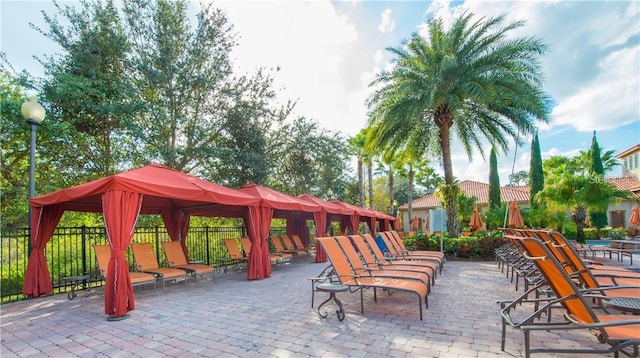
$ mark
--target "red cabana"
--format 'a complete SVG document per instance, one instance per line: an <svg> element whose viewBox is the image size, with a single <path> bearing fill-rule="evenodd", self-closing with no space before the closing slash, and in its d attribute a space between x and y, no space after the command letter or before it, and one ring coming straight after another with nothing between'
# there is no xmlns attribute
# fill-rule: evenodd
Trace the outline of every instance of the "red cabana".
<svg viewBox="0 0 640 358"><path fill-rule="evenodd" d="M183 243L188 230L189 216L198 213L205 213L209 216L243 217L249 232L253 231L258 222L260 199L157 164L146 166L40 196L30 199L32 218L31 242L33 250L28 263L23 289L25 295L35 297L51 293L53 288L44 253L45 246L50 239L64 211L103 212L107 235L112 254L109 262L105 293L105 313L113 317L119 317L136 308L125 256L125 251L131 240L138 214L161 214L172 240L178 240Z"/></svg>
<svg viewBox="0 0 640 358"><path fill-rule="evenodd" d="M271 273L271 267L268 255L269 251L266 239L269 234L272 217L282 218L286 218L289 226L301 229L306 218L300 213L310 213L321 212L321 206L301 200L295 197L252 183L242 186L239 191L253 196L261 200L259 204L261 212L259 231L257 238L251 238L252 243L252 247L249 258L248 269L249 279L266 277L270 277ZM261 271L262 268L266 268L266 271ZM316 227L320 224L316 221Z"/></svg>
<svg viewBox="0 0 640 358"><path fill-rule="evenodd" d="M313 196L304 194L297 197L301 200L321 206L322 210L314 213L314 220L316 224L316 237L324 237L326 234L327 225L332 221L341 221L345 218L348 218L354 214L354 210L338 205L335 203L323 200ZM326 262L327 257L322 245L316 245L316 253L315 262L319 263L322 262Z"/></svg>

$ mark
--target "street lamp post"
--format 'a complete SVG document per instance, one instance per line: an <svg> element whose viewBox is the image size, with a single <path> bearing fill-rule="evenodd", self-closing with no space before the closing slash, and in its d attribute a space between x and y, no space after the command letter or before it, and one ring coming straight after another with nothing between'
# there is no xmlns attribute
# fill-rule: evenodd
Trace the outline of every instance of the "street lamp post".
<svg viewBox="0 0 640 358"><path fill-rule="evenodd" d="M29 125L30 129L30 152L29 175L29 199L35 196L35 165L36 143L36 130L37 128L45 117L45 110L38 102L32 99L30 99L21 105L21 112L26 121ZM29 256L32 250L31 239L31 207L29 203L28 208L28 226L29 228L28 251Z"/></svg>

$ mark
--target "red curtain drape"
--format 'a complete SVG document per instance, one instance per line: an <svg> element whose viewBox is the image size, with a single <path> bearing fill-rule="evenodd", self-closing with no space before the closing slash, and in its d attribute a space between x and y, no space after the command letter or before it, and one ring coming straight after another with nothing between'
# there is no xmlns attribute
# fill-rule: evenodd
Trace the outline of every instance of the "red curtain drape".
<svg viewBox="0 0 640 358"><path fill-rule="evenodd" d="M45 257L44 250L54 231L64 211L61 205L53 205L42 207L32 207L31 220L32 226L30 234L32 249L25 274L23 286L23 295L30 297L37 297L41 295L50 294L53 289L50 275Z"/></svg>
<svg viewBox="0 0 640 358"><path fill-rule="evenodd" d="M324 212L315 212L314 215L315 228L315 233L316 237L323 237L326 235L327 221L327 214ZM315 248L316 246L316 253L315 262L318 263L326 262L327 260L326 252L324 251L323 246L316 243Z"/></svg>
<svg viewBox="0 0 640 358"><path fill-rule="evenodd" d="M247 276L249 280L267 278L271 276L271 265L269 257L269 250L267 242L267 238L269 231L273 214L273 209L266 207L249 207L247 214L244 219L247 230L252 246L248 262Z"/></svg>
<svg viewBox="0 0 640 358"><path fill-rule="evenodd" d="M307 244L309 240L308 237L308 231L307 227L306 216L294 214L287 216L286 233L290 237L294 234L298 235L303 243L303 244Z"/></svg>
<svg viewBox="0 0 640 358"><path fill-rule="evenodd" d="M186 245L186 238L189 228L190 216L182 210L174 209L162 209L161 214L164 224L172 241L179 241L186 258L189 260L188 251Z"/></svg>
<svg viewBox="0 0 640 358"><path fill-rule="evenodd" d="M376 229L376 221L377 221L376 217L371 217L366 220L366 221L368 225L372 236L375 237Z"/></svg>
<svg viewBox="0 0 640 358"><path fill-rule="evenodd" d="M384 219L382 220L381 221L381 231L389 231L390 225L390 220L388 219Z"/></svg>
<svg viewBox="0 0 640 358"><path fill-rule="evenodd" d="M129 267L125 255L126 249L129 245L134 232L135 224L139 215L142 203L143 195L138 193L119 191L113 191L102 193L102 205L107 237L111 248L111 252L105 285L105 313L114 317L122 316L135 308L134 296L129 273Z"/></svg>

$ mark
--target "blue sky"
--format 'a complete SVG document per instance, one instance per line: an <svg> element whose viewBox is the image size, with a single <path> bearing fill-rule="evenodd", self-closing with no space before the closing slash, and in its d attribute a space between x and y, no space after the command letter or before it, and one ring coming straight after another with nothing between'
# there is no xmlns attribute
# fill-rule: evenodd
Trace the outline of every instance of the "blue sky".
<svg viewBox="0 0 640 358"><path fill-rule="evenodd" d="M371 91L368 84L375 74L391 65L392 58L385 49L397 46L414 32L425 34L425 21L436 16L449 23L462 11L467 10L483 17L506 13L508 21L524 20L525 24L514 35L540 37L548 45L548 52L541 60L545 80L544 89L556 103L551 116L551 123L540 126L539 135L543 159L552 155L573 156L581 150L588 150L594 129L602 149L620 152L640 142L640 1L378 1L216 1L217 6L225 10L238 36L239 46L232 52L238 72L252 72L259 66L270 68L281 67L275 78L280 98L297 100L296 113L318 121L322 127L352 136L365 126L367 110L364 103ZM55 44L28 27L29 22L44 26L40 9L52 13L53 7L49 1L0 1L1 29L0 47L16 70L26 69L31 73L41 75L44 70L31 57L49 55L56 51ZM471 162L459 147L455 146L453 155L454 175L460 178L488 182L488 161L475 152ZM501 183L506 184L514 162L514 144L509 153L500 154L498 159ZM523 138L525 144L519 147L515 156L515 171L529 169L530 138ZM620 175L620 167L609 175Z"/></svg>

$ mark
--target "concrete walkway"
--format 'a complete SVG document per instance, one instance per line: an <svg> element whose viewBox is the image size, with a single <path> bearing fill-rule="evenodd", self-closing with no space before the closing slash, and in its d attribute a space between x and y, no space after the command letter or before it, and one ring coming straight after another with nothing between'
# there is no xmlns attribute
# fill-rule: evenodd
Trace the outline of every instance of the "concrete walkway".
<svg viewBox="0 0 640 358"><path fill-rule="evenodd" d="M1 345L0 355L4 358L53 356L58 357L198 357L202 356L245 357L517 357L523 356L523 334L508 327L506 352L500 352L500 315L496 300L517 297L514 287L493 262L447 262L429 298L429 308L424 311L424 321L419 320L416 295L399 292L389 295L379 291L377 304L370 289L365 292L365 313L360 313L359 294L338 293L346 308L346 319L341 322L336 317L334 303L328 304L322 309L329 312L328 318L322 320L311 306L310 278L318 275L326 265L313 263L311 258L295 258L294 263L274 268L271 279L246 281L246 272L218 273L215 280L201 280L196 288L192 282L169 284L164 292L145 288L136 289L136 307L128 319L112 322L106 320L102 287L86 298L82 292L71 302L64 294L6 304L0 307ZM602 348L588 332L570 331L563 334L538 332L532 336L532 346L566 346L583 345ZM316 293L316 306L327 297L328 293Z"/></svg>

